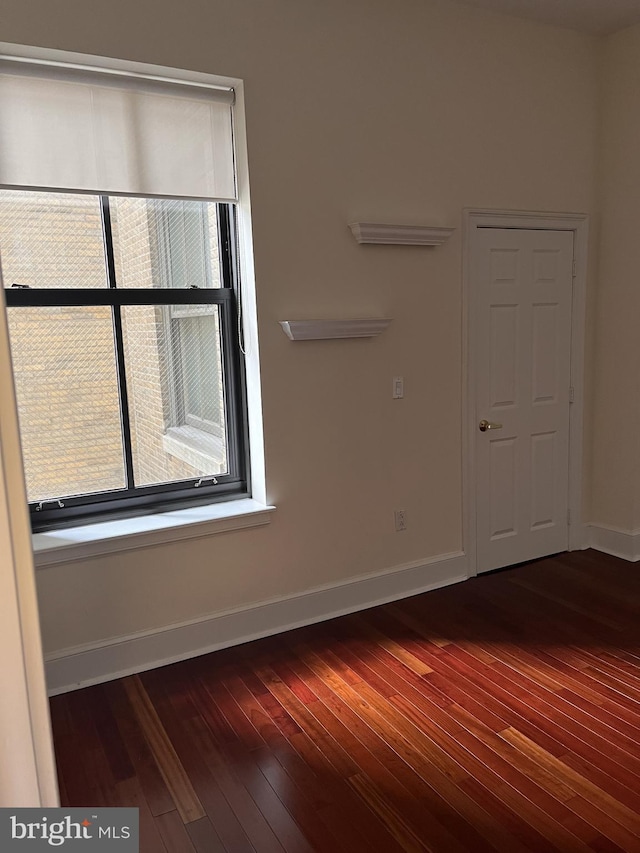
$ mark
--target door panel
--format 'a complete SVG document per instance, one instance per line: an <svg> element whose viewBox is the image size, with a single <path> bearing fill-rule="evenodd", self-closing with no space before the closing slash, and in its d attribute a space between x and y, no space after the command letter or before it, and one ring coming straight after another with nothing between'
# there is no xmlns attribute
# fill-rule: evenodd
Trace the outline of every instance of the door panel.
<svg viewBox="0 0 640 853"><path fill-rule="evenodd" d="M492 407L506 408L516 404L518 383L516 374L517 358L518 323L518 306L510 305L495 305L490 308L491 325L490 332L491 337L490 348L491 355L490 376L490 399Z"/></svg>
<svg viewBox="0 0 640 853"><path fill-rule="evenodd" d="M476 423L485 418L493 427L476 434L477 483L476 508L479 572L486 571L564 550L568 547L568 518L569 422L573 233L560 231L478 228L474 233L472 250L474 262L472 282L475 292Z"/></svg>
<svg viewBox="0 0 640 853"><path fill-rule="evenodd" d="M516 476L518 443L516 438L512 438L492 440L489 445L491 479L490 484L491 495L490 534L492 539L496 539L517 534L516 499Z"/></svg>
<svg viewBox="0 0 640 853"><path fill-rule="evenodd" d="M531 436L531 529L557 524L555 500L555 462L556 434L551 432Z"/></svg>

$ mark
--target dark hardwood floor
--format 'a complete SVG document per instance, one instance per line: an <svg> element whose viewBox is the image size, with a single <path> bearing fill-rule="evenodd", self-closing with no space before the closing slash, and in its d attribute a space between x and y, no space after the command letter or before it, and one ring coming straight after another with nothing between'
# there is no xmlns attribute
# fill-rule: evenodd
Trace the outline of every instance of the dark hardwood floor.
<svg viewBox="0 0 640 853"><path fill-rule="evenodd" d="M63 805L134 805L139 807L143 853L304 853L310 851L357 853L527 851L588 851L640 853L640 647L638 641L640 566L590 551L546 559L371 610L55 698L51 702Z"/></svg>

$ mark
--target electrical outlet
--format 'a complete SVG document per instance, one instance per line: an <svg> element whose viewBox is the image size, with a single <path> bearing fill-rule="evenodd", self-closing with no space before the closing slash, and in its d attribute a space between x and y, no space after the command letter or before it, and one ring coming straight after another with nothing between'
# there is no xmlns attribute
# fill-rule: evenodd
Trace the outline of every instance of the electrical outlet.
<svg viewBox="0 0 640 853"><path fill-rule="evenodd" d="M403 377L393 377L392 394L393 399L402 399L404 396L404 384Z"/></svg>
<svg viewBox="0 0 640 853"><path fill-rule="evenodd" d="M394 514L395 524L395 531L398 532L405 531L407 527L406 511L402 509L398 510L395 510Z"/></svg>

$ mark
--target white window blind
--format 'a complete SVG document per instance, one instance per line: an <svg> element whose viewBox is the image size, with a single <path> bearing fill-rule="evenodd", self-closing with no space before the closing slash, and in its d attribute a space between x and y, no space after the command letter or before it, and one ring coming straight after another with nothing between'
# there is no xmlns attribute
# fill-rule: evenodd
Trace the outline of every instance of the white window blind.
<svg viewBox="0 0 640 853"><path fill-rule="evenodd" d="M0 58L0 186L97 192L113 194L199 198L221 201L236 200L232 118L233 91L133 75Z"/></svg>

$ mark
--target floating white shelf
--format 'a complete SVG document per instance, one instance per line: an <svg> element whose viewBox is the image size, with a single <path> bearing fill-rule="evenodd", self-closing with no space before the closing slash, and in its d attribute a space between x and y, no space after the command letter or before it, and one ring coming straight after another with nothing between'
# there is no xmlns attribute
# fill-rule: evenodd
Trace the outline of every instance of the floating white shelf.
<svg viewBox="0 0 640 853"><path fill-rule="evenodd" d="M279 321L287 337L294 341L307 340L375 337L387 328L392 321L389 319L344 319L340 320L332 319L299 320Z"/></svg>
<svg viewBox="0 0 640 853"><path fill-rule="evenodd" d="M427 246L439 246L447 241L455 229L446 227L435 227L407 225L397 225L358 222L348 225L358 243L365 244L410 245Z"/></svg>

